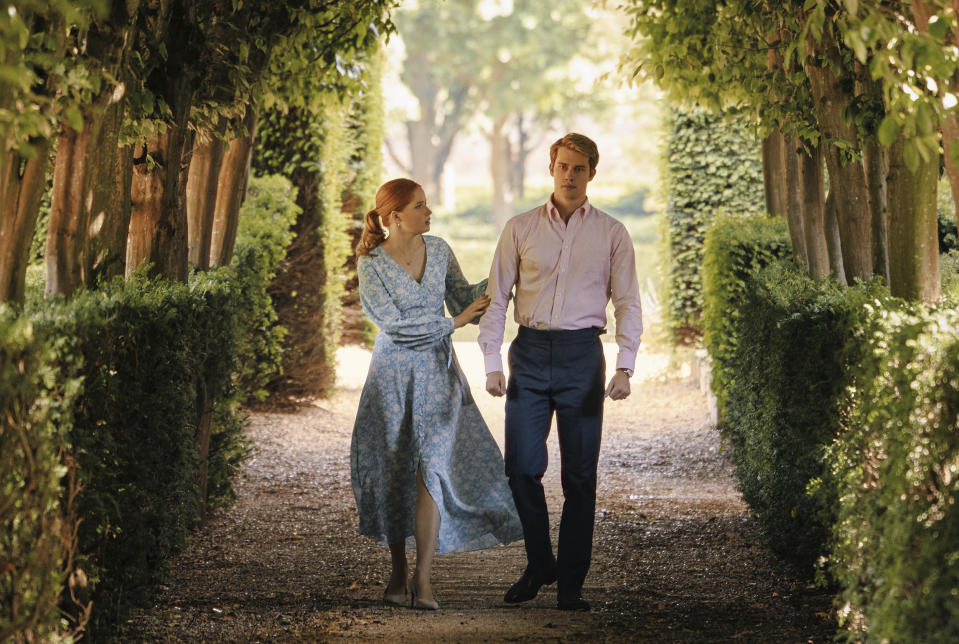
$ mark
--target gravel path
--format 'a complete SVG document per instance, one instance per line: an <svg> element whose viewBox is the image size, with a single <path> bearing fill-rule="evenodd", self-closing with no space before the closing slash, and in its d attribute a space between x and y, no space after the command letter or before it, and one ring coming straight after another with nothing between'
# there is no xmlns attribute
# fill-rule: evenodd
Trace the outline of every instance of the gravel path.
<svg viewBox="0 0 959 644"><path fill-rule="evenodd" d="M291 414L254 413L249 433L257 450L238 485L239 502L200 529L185 552L174 561L169 579L151 606L136 613L120 634L126 641L241 642L387 641L394 642L671 642L828 642L834 632L830 595L809 585L760 546L756 528L736 489L730 464L696 381L671 370L665 356L641 353L631 398L607 404L600 470L593 563L583 594L595 607L588 614L555 611L555 586L545 588L537 599L517 607L502 603L503 594L525 565L521 542L473 553L436 556L433 587L443 610L434 613L384 606L380 600L389 571L388 551L355 533L356 518L349 478L349 440L358 398L369 355L355 346L340 352L339 393ZM481 359L473 343L457 344L457 352L484 415L502 446L502 401L483 392ZM544 480L554 526L562 503L556 440L550 437L550 467Z"/></svg>

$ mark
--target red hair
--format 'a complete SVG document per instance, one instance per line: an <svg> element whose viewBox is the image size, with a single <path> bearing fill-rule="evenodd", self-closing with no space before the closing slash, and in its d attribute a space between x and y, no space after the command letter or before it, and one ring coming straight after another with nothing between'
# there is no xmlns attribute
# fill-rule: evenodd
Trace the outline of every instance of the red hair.
<svg viewBox="0 0 959 644"><path fill-rule="evenodd" d="M380 245L386 239L386 233L381 220L392 212L401 210L412 202L414 192L422 186L414 181L404 178L398 178L386 182L377 190L374 209L368 212L365 217L365 226L355 250L357 255L368 255L370 251Z"/></svg>

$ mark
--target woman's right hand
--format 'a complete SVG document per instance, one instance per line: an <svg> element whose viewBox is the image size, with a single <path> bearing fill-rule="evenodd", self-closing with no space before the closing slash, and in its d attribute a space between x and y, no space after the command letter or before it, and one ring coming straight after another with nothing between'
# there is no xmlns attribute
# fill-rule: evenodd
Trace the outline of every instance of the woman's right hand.
<svg viewBox="0 0 959 644"><path fill-rule="evenodd" d="M455 328L459 328L469 323L477 317L483 315L489 306L491 301L489 296L484 295L475 300L463 311L458 315L453 318Z"/></svg>

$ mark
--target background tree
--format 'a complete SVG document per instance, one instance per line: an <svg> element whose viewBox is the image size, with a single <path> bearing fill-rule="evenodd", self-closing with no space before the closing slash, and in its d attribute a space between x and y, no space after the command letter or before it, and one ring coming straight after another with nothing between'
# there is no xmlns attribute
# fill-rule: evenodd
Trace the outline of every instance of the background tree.
<svg viewBox="0 0 959 644"><path fill-rule="evenodd" d="M93 78L65 63L64 59L70 39L69 27L81 32L87 29L91 20L105 13L105 2L97 0L42 2L31 0L5 3L0 22L0 154L0 293L0 300L23 301L28 253L49 168L49 155L59 120L64 119L76 125L82 120L77 106L62 98L87 91L100 77Z"/></svg>
<svg viewBox="0 0 959 644"><path fill-rule="evenodd" d="M46 176L46 147L58 137L47 248L47 293L70 294L80 285L94 286L97 280L150 264L153 273L181 281L186 278L189 247L194 247L194 263L199 267L230 262L239 206L245 189L259 104L294 104L302 99L296 83L326 82L335 87L346 73L343 62L388 31L391 0L369 0L351 3L312 0L294 4L232 3L186 3L181 0L86 1L78 3L13 3L7 12L8 66L0 99L27 116L4 117L9 151L8 179L18 196L3 201L9 213L2 219L11 232L0 246L0 272L7 283L6 299L22 298L26 240L31 237ZM195 212L191 238L186 187L195 137L199 142L191 203ZM281 83L290 89L285 95L277 90Z"/></svg>
<svg viewBox="0 0 959 644"><path fill-rule="evenodd" d="M640 73L650 74L674 95L718 108L734 106L752 113L763 133L783 133L783 146L768 141L763 147L767 193L788 196L767 199L774 214L800 208L800 216L788 216L796 258L805 257L810 267L821 266L821 242L806 233L819 227L819 216L802 204L819 204L817 147L821 144L831 190L823 202L823 227L832 270L850 280L885 273L890 248L898 249L887 273L894 294L934 301L939 290L916 286L938 284L938 266L927 250L936 231L927 225L927 200L914 198L918 189L928 193L931 184L917 161L930 162L935 146L926 134L914 129L902 142L903 149L881 147L894 129L886 117L898 104L896 96L920 93L908 88L937 74L927 66L918 73L910 67L915 45L903 45L905 66L892 62L885 73L881 56L869 49L880 31L860 22L866 16L882 16L896 33L917 33L903 40L911 43L925 38L942 43L948 29L936 36L917 28L910 9L923 3L840 2L823 0L813 3L692 2L678 8L667 2L635 0L628 5L633 22L632 35L646 37L628 58ZM814 162L779 152L790 140L803 147ZM954 24L955 16L944 8L932 23ZM837 227L842 256L842 272L832 235ZM918 115L920 102L904 112ZM785 188L773 188L779 179L785 177ZM900 42L887 34L886 44ZM890 228L889 221L904 222Z"/></svg>
<svg viewBox="0 0 959 644"><path fill-rule="evenodd" d="M512 212L513 195L524 193L526 159L531 150L540 148L543 142L531 139L531 133L568 112L594 112L604 104L602 95L588 82L579 86L571 80L570 63L576 58L591 58L598 45L590 39L590 5L570 0L548 3L524 0L498 4L467 0L451 2L432 0L418 4L415 9L397 11L395 19L407 53L400 78L418 102L418 113L406 120L407 158L392 145L388 147L392 158L404 171L422 184L431 198L441 201L443 172L457 136L478 118L491 146L490 172L493 189L494 218L500 226Z"/></svg>

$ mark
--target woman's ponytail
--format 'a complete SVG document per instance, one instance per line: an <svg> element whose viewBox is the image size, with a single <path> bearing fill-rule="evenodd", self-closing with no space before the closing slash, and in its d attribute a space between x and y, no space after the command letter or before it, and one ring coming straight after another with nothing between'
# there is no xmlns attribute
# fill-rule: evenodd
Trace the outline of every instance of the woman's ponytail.
<svg viewBox="0 0 959 644"><path fill-rule="evenodd" d="M365 225L355 251L358 256L363 255L368 255L370 251L380 245L386 237L386 233L382 225L379 214L376 209L372 209L365 216Z"/></svg>

